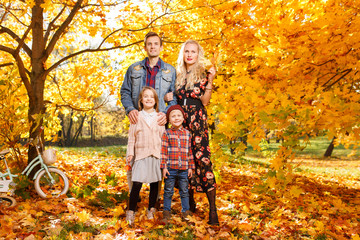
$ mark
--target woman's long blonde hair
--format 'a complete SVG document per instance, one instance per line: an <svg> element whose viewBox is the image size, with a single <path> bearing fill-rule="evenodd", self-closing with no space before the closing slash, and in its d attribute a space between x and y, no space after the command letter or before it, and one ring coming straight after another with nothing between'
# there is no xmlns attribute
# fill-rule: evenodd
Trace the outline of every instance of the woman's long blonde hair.
<svg viewBox="0 0 360 240"><path fill-rule="evenodd" d="M198 58L196 63L192 66L191 71L186 80L186 89L191 89L193 88L195 83L199 82L204 76L205 72L205 66L207 61L204 56L204 51L203 49L197 41L189 39L181 47L177 61L177 65L176 72L177 73L176 80L175 89L179 89L180 88L185 84L186 72L186 66L184 60L184 50L186 45L189 44L194 44L197 46L198 50Z"/></svg>

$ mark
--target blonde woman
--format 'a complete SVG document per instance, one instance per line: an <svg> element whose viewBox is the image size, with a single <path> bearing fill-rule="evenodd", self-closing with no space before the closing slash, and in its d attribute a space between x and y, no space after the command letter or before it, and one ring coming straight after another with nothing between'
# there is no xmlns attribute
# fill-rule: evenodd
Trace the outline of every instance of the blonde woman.
<svg viewBox="0 0 360 240"><path fill-rule="evenodd" d="M203 49L197 41L189 40L182 45L177 62L177 74L175 86L175 92L178 103L184 109L185 117L184 125L192 134L192 145L191 145L195 163L195 173L190 182L191 188L189 192L190 211L195 212L196 204L193 197L194 189L198 192L205 192L209 202L209 224L214 225L219 224L215 201L216 197L216 183L212 168L212 163L210 160L211 153L210 152L208 131L207 114L205 106L209 103L212 92L212 84L216 74L216 70L213 66L207 71L205 67L205 61ZM168 93L167 97L172 101L172 95Z"/></svg>

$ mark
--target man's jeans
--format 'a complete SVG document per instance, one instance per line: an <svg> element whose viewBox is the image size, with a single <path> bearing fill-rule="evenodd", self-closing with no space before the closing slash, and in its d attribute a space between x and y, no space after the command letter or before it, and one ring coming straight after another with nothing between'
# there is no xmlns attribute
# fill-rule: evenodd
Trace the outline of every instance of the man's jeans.
<svg viewBox="0 0 360 240"><path fill-rule="evenodd" d="M174 192L175 180L178 179L180 196L181 198L182 212L189 210L189 203L188 182L188 170L167 169L171 175L167 175L167 178L163 180L165 184L164 189L164 210L167 211L171 211L171 205L172 197Z"/></svg>

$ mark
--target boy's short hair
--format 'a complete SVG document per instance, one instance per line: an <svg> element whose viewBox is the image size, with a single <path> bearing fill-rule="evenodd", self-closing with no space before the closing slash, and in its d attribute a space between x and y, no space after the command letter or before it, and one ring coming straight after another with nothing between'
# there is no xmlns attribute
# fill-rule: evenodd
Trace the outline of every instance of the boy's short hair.
<svg viewBox="0 0 360 240"><path fill-rule="evenodd" d="M172 107L171 105L167 111L166 116L168 123L169 121L169 116L171 112L171 111L176 110L180 110L185 120L185 113L183 109L180 105L172 105Z"/></svg>
<svg viewBox="0 0 360 240"><path fill-rule="evenodd" d="M144 40L144 44L146 47L146 42L149 37L157 36L160 40L160 46L162 46L162 39L161 38L157 33L153 32L149 31L151 32L148 32L145 36Z"/></svg>

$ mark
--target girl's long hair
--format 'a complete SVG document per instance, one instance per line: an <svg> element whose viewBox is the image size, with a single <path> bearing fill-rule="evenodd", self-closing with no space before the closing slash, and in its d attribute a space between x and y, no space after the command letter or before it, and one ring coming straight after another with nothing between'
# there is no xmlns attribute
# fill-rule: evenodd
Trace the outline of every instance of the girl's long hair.
<svg viewBox="0 0 360 240"><path fill-rule="evenodd" d="M158 96L155 89L151 87L147 86L144 86L139 95L138 103L139 109L140 112L144 107L142 101L143 95L145 91L145 90L149 90L153 92L154 97L155 101L154 110L155 108L156 112L160 111L158 110L159 102Z"/></svg>
<svg viewBox="0 0 360 240"><path fill-rule="evenodd" d="M176 75L177 73L176 80L175 89L178 89L182 87L185 83L186 73L186 66L184 60L184 50L186 45L189 44L194 44L197 46L198 50L198 55L197 62L191 67L191 71L188 75L185 88L187 89L191 89L193 88L195 83L199 82L203 77L204 79L205 70L205 66L207 62L207 61L204 56L204 51L203 49L197 41L189 39L182 46L180 50L177 62Z"/></svg>

